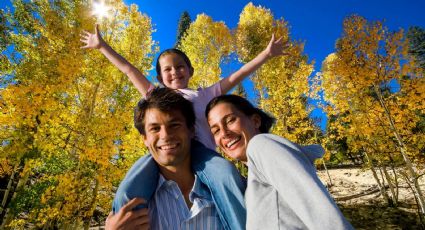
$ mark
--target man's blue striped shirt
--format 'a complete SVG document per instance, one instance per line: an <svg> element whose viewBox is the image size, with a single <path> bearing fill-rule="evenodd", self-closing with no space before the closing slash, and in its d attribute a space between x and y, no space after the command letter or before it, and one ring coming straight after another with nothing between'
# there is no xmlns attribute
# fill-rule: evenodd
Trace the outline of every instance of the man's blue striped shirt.
<svg viewBox="0 0 425 230"><path fill-rule="evenodd" d="M195 176L195 180L193 188L189 195L189 199L193 205L189 210L183 195L176 182L169 180L168 181L160 174L156 191L153 198L149 203L149 208L150 228L156 230L207 230L224 229L219 217L214 203L212 200L209 189Z"/></svg>

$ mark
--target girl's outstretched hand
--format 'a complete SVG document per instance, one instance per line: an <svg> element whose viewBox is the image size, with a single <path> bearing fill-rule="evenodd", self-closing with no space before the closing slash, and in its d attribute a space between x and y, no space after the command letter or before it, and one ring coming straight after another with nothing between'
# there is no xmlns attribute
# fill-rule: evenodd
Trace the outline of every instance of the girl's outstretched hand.
<svg viewBox="0 0 425 230"><path fill-rule="evenodd" d="M281 37L277 40L275 40L275 36L273 32L272 37L268 45L265 50L270 58L271 57L272 57L284 55L288 55L289 53L284 51L289 47L289 43L287 41L284 45L283 42L283 37Z"/></svg>
<svg viewBox="0 0 425 230"><path fill-rule="evenodd" d="M85 49L89 48L100 49L104 43L105 43L100 34L98 29L99 25L97 24L96 23L95 29L95 33L93 34L89 32L85 31L83 31L80 35L80 41L86 44L85 45L85 46L80 47Z"/></svg>

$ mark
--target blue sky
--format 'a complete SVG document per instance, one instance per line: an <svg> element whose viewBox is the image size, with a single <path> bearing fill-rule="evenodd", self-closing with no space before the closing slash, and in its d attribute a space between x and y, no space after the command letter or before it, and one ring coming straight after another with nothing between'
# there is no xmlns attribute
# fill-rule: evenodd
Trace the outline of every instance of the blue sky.
<svg viewBox="0 0 425 230"><path fill-rule="evenodd" d="M335 41L341 36L343 19L347 16L353 14L358 14L369 20L384 20L384 24L391 30L397 30L401 28L406 30L411 26L420 26L425 28L425 0L407 0L403 1L383 0L310 0L306 1L294 0L259 0L251 2L255 5L260 5L270 9L276 18L283 18L289 22L291 38L305 42L305 52L311 61L315 61L315 71L320 71L321 64L325 57L334 51ZM204 13L210 16L216 21L224 21L229 28L235 28L239 19L239 15L245 5L251 1L233 0L217 0L213 1L191 0L125 0L126 4L133 3L138 5L140 11L145 13L151 17L157 31L153 35L154 39L159 42L161 49L169 48L174 45L178 19L184 10L188 11L193 21L197 14ZM326 117L321 110L315 109L310 116L321 118L320 126L323 130L326 125ZM243 85L249 88L250 84L245 81Z"/></svg>
<svg viewBox="0 0 425 230"><path fill-rule="evenodd" d="M305 1L299 0L260 0L252 1L254 5L260 5L270 9L276 18L283 18L289 22L291 38L305 42L305 53L311 61L315 60L315 71L319 71L321 63L328 54L334 51L334 45L337 38L341 35L343 18L352 14L358 14L369 20L385 20L385 25L391 30L406 29L415 25L425 28L425 0L406 0L402 1L388 0L309 0ZM245 5L251 1L235 0L216 0L212 1L202 0L123 0L127 4L136 3L140 11L151 17L156 31L153 35L154 40L158 41L161 49L166 49L174 45L178 20L184 10L188 11L193 21L197 14L204 13L210 16L216 21L224 21L229 28L235 28L239 19L239 15ZM321 111L315 110L311 115L322 119L321 127L325 128L326 118ZM1 0L0 7L3 8L10 4L8 0ZM245 86L250 87L248 82Z"/></svg>

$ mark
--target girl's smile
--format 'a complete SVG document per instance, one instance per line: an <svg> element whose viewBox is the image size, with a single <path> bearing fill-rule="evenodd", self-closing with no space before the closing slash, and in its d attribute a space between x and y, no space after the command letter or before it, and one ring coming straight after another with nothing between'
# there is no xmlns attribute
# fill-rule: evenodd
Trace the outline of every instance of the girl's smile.
<svg viewBox="0 0 425 230"><path fill-rule="evenodd" d="M193 73L193 72L180 55L173 53L169 53L161 56L159 61L161 68L161 74L160 78L163 84L167 87L173 89L183 89L188 87L189 80Z"/></svg>

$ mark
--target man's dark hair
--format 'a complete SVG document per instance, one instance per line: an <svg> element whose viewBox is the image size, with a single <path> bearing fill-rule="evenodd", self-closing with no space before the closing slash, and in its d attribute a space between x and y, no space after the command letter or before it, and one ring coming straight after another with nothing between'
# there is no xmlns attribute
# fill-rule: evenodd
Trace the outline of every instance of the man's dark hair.
<svg viewBox="0 0 425 230"><path fill-rule="evenodd" d="M167 88L161 88L157 87L147 94L146 98L140 100L134 110L134 124L140 134L145 135L145 114L148 109L154 108L166 113L172 113L176 111L180 111L185 118L186 124L189 129L194 129L195 121L195 115L192 102L191 102L186 99L181 95L175 91L171 89Z"/></svg>
<svg viewBox="0 0 425 230"><path fill-rule="evenodd" d="M258 114L261 119L261 124L258 130L262 133L268 133L270 129L275 122L275 118L271 116L262 110L253 106L248 100L244 98L237 95L220 95L220 96L213 98L208 104L205 111L205 115L208 120L208 115L211 109L217 105L221 103L227 103L232 105L241 112L247 116L250 116L254 114Z"/></svg>

